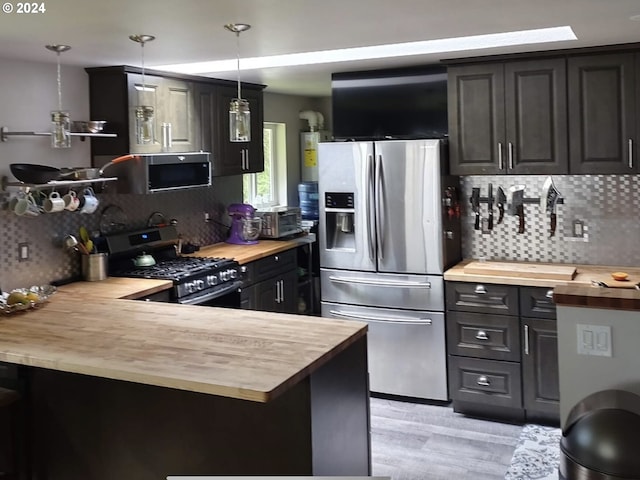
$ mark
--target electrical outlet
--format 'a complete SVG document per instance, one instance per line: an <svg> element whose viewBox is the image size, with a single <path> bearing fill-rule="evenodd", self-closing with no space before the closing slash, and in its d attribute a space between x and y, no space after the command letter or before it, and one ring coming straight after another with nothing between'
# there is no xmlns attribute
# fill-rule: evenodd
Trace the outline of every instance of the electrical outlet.
<svg viewBox="0 0 640 480"><path fill-rule="evenodd" d="M587 325L577 324L577 354L612 357L611 326Z"/></svg>
<svg viewBox="0 0 640 480"><path fill-rule="evenodd" d="M25 243L19 243L18 246L18 259L20 262L29 260L29 243L23 242Z"/></svg>

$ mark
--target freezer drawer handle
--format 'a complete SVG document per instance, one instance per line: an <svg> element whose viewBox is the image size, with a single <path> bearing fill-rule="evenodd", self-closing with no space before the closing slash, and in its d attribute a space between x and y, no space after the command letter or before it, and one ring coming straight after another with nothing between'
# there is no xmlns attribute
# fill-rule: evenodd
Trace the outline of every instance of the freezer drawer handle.
<svg viewBox="0 0 640 480"><path fill-rule="evenodd" d="M335 310L330 310L330 314L335 316L353 319L367 320L368 321L383 323L408 324L413 325L432 325L432 320L429 318L417 318L414 320L405 320L398 318L392 317L361 315Z"/></svg>
<svg viewBox="0 0 640 480"><path fill-rule="evenodd" d="M489 337L485 331L481 330L479 330L475 337L476 339L481 340L489 340Z"/></svg>
<svg viewBox="0 0 640 480"><path fill-rule="evenodd" d="M483 375L477 379L477 384L480 386L490 386L490 382L487 376Z"/></svg>
<svg viewBox="0 0 640 480"><path fill-rule="evenodd" d="M402 288L406 287L421 288L431 289L431 282L414 282L408 281L404 282L392 281L378 281L355 277L351 278L331 276L329 278L332 282L349 284L353 283L358 284L388 287L395 287Z"/></svg>

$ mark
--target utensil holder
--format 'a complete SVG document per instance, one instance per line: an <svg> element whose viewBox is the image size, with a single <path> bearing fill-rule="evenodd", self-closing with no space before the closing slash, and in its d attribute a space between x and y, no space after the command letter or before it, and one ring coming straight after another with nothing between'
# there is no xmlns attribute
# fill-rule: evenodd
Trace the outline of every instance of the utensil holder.
<svg viewBox="0 0 640 480"><path fill-rule="evenodd" d="M99 281L107 278L108 264L108 255L105 253L95 253L97 254L81 255L82 264L81 262L82 274L85 281Z"/></svg>

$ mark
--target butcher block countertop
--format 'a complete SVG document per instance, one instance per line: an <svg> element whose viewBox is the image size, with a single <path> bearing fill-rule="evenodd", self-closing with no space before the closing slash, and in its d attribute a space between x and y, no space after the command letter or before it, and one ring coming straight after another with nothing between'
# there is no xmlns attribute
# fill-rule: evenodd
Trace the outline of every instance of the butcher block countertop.
<svg viewBox="0 0 640 480"><path fill-rule="evenodd" d="M444 273L444 280L526 286L549 287L554 288L554 302L559 305L628 310L640 310L640 291L634 288L636 284L640 283L640 267L601 266L591 265L569 265L575 268L575 274L571 280L566 279L542 278L536 276L535 271L537 266L546 267L555 265L547 263L533 264L529 262L498 262L513 265L514 271L507 274L471 274L465 272L465 266L469 265L473 260L466 259ZM611 273L622 271L628 274L628 281L617 281L612 278ZM592 281L604 282L608 287L594 286ZM566 270L567 264L555 264L563 267L561 274ZM522 273L526 268L533 273L529 275ZM540 268L540 271L547 272L546 268ZM486 261L489 265L494 262Z"/></svg>
<svg viewBox="0 0 640 480"><path fill-rule="evenodd" d="M126 299L144 296L167 287L166 282L142 279L109 278L98 282L79 282L63 286L40 308L0 317L0 361L43 368L153 385L266 403L287 390L366 334L366 323L255 311L139 301Z"/></svg>
<svg viewBox="0 0 640 480"><path fill-rule="evenodd" d="M514 270L520 267L525 271L529 265L529 270L534 271L536 266L558 266L564 269L568 266L575 267L576 273L572 280L564 279L545 278L536 276L535 272L528 275L524 273L515 273L507 275L496 274L473 274L465 273L465 266L477 261L466 259L444 272L444 279L452 281L476 282L526 286L553 287L560 285L577 285L592 286L592 280L603 281L610 287L630 288L640 281L640 267L601 266L595 265L577 265L542 263L526 262L502 262L498 263L513 265ZM629 274L629 280L625 282L617 282L611 277L611 273L623 271ZM487 260L486 264L495 263Z"/></svg>
<svg viewBox="0 0 640 480"><path fill-rule="evenodd" d="M315 242L316 238L314 234L309 234L289 240L259 240L257 244L249 245L237 245L225 243L218 243L213 245L202 247L200 250L188 256L207 257L218 257L233 258L242 265L263 258L297 247L301 245Z"/></svg>

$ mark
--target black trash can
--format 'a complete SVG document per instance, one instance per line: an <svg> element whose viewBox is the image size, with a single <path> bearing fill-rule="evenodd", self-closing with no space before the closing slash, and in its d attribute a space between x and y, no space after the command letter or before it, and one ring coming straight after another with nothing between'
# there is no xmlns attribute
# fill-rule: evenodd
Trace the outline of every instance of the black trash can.
<svg viewBox="0 0 640 480"><path fill-rule="evenodd" d="M605 390L590 395L578 403L570 412L560 440L560 455L559 476L560 480L640 480L640 396L621 390Z"/></svg>

